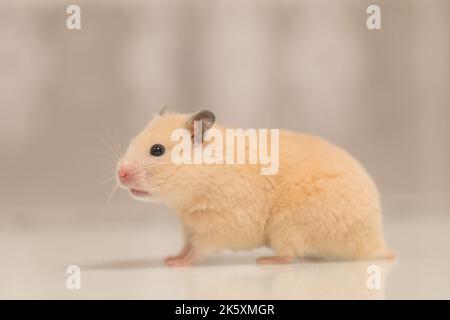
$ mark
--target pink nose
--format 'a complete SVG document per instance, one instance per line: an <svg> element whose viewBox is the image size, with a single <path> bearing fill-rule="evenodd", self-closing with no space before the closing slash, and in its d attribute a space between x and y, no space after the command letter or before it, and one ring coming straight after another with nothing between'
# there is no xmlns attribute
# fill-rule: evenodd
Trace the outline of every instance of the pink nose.
<svg viewBox="0 0 450 320"><path fill-rule="evenodd" d="M118 176L118 177L122 183L124 183L131 182L133 179L132 169L131 168L124 165L120 166L117 172Z"/></svg>

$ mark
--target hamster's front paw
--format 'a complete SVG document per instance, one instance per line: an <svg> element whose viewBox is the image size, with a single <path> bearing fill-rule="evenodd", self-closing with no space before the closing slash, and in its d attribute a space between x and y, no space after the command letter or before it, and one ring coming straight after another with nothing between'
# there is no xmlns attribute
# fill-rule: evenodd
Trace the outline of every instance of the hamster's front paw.
<svg viewBox="0 0 450 320"><path fill-rule="evenodd" d="M166 265L172 267L177 267L190 266L194 264L194 259L187 257L180 257L182 258L178 258L166 259L165 261Z"/></svg>
<svg viewBox="0 0 450 320"><path fill-rule="evenodd" d="M189 266L193 264L196 260L196 256L194 250L190 244L187 244L181 251L180 253L175 256L167 257L165 260L165 264L168 266L174 266L172 267L181 266Z"/></svg>
<svg viewBox="0 0 450 320"><path fill-rule="evenodd" d="M170 261L179 259L185 257L192 249L192 248L191 244L188 243L184 245L184 246L179 253L173 256L170 256L164 259L165 263L168 264Z"/></svg>

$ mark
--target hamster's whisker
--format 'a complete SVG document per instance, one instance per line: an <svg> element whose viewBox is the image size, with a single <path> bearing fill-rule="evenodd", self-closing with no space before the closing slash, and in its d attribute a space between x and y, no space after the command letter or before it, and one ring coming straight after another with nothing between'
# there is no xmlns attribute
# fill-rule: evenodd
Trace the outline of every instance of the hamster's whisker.
<svg viewBox="0 0 450 320"><path fill-rule="evenodd" d="M112 147L114 150L117 158L119 161L122 157L122 155L120 151L114 142L112 142Z"/></svg>
<svg viewBox="0 0 450 320"><path fill-rule="evenodd" d="M112 133L109 134L112 145L117 154L119 159L122 158L123 155L122 148L119 141L116 139L114 137Z"/></svg>
<svg viewBox="0 0 450 320"><path fill-rule="evenodd" d="M103 141L107 141L106 142L110 141L110 143L108 143L109 148L113 153L117 159L116 158L117 162L122 156L121 148L119 148L116 142L117 139L114 139L114 137L110 130L104 130L104 135L108 138Z"/></svg>
<svg viewBox="0 0 450 320"><path fill-rule="evenodd" d="M113 160L109 158L108 159L101 157L103 158L98 157L100 158L93 158L92 160L100 161L109 165L115 170L116 166L117 166L117 162L116 162Z"/></svg>
<svg viewBox="0 0 450 320"><path fill-rule="evenodd" d="M122 158L123 154L123 152L121 152L121 147L120 147L118 142L115 141L117 140L112 139L112 144L114 148L119 159Z"/></svg>
<svg viewBox="0 0 450 320"><path fill-rule="evenodd" d="M111 182L112 180L113 182L116 178L116 176L114 175L111 176L102 181L100 185L103 186Z"/></svg>
<svg viewBox="0 0 450 320"><path fill-rule="evenodd" d="M111 201L116 191L119 186L117 182L116 182L111 192L106 201L106 204L109 204Z"/></svg>
<svg viewBox="0 0 450 320"><path fill-rule="evenodd" d="M117 163L120 159L120 155L118 154L117 153L105 140L101 140L101 141L106 147L110 152L113 157L113 158Z"/></svg>
<svg viewBox="0 0 450 320"><path fill-rule="evenodd" d="M119 154L121 157L124 155L124 150L125 150L120 142L121 141L117 141Z"/></svg>

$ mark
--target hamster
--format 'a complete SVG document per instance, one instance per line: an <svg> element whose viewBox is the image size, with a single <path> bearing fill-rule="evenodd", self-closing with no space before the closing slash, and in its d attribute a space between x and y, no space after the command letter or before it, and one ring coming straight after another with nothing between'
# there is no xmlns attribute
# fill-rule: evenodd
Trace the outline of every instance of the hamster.
<svg viewBox="0 0 450 320"><path fill-rule="evenodd" d="M120 186L129 190L133 197L140 200L161 201L175 209L181 221L185 244L178 254L164 259L168 266L190 266L208 256L225 249L238 250L247 250L264 246L272 248L275 255L256 259L258 264L283 264L292 262L296 258L338 260L353 260L393 258L394 254L387 247L383 236L381 211L378 191L373 181L364 168L344 150L318 137L281 130L279 132L279 168L277 173L272 175L261 175L260 164L199 164L173 163L171 153L179 141L172 140L172 133L177 129L186 129L194 141L193 122L202 123L201 139L213 128L223 132L226 128L215 122L215 115L210 111L204 110L192 115L165 112L156 116L130 143L124 155L117 164L117 178ZM206 144L206 139L199 142Z"/></svg>

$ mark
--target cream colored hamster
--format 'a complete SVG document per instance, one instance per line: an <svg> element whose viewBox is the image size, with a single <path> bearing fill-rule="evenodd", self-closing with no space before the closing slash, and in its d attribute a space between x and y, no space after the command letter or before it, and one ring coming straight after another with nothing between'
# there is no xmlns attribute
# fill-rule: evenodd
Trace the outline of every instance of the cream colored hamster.
<svg viewBox="0 0 450 320"><path fill-rule="evenodd" d="M275 256L257 258L259 264L288 263L296 258L331 259L374 259L393 258L393 253L387 249L382 232L382 218L377 188L365 169L345 151L319 138L309 135L279 130L279 171L273 175L261 175L259 164L175 164L171 158L171 151L177 143L170 138L175 129L186 128L193 134L193 121L201 121L204 135L209 128L226 129L216 123L214 114L206 109L194 115L167 113L155 117L142 132L133 139L117 167L117 174L120 185L128 189L136 199L162 201L176 210L182 223L185 245L177 255L165 259L166 264L172 266L185 266L193 264L207 256L224 249L241 250L267 246L274 250Z"/></svg>

